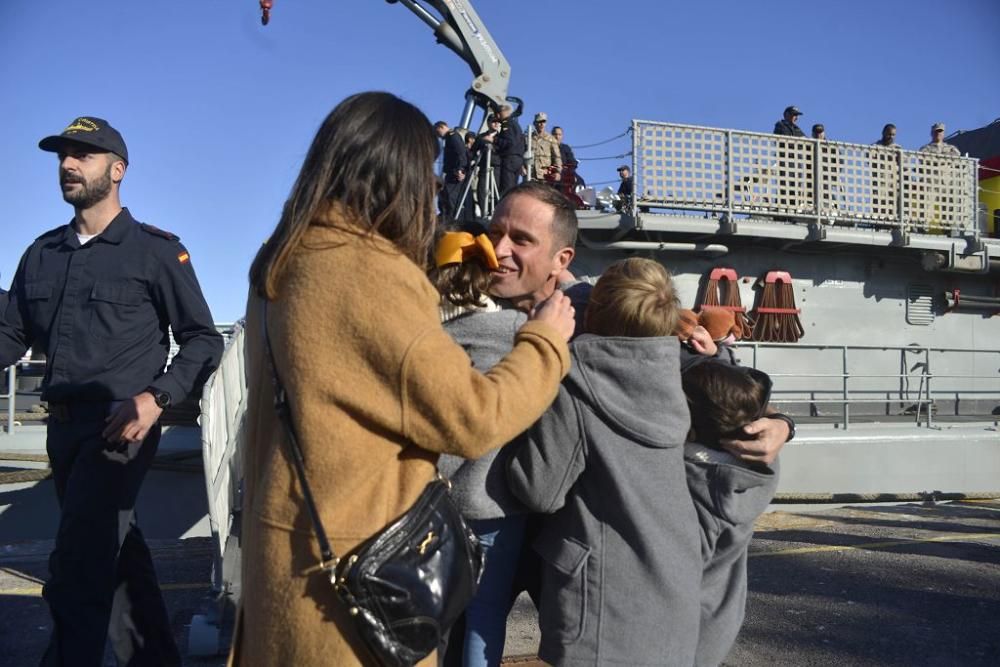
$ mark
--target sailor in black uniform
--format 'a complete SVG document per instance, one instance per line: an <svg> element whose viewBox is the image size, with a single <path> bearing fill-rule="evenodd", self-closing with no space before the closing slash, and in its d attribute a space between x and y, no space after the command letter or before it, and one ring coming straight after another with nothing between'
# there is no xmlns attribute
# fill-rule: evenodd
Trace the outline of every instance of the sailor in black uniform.
<svg viewBox="0 0 1000 667"><path fill-rule="evenodd" d="M64 199L75 208L73 221L39 236L23 255L12 284L9 301L0 318L0 368L16 362L31 345L47 355L42 397L48 404L47 449L61 515L44 594L55 624L42 665L100 665L109 634L120 665L180 665L180 659L148 550L134 518L136 495L161 439L158 420L164 408L197 392L219 361L223 345L192 268L190 255L175 235L138 222L119 202L119 188L129 161L123 137L102 118L79 117L59 135L44 138L39 148L58 153L60 183ZM181 349L164 371L170 344L168 326Z"/></svg>
<svg viewBox="0 0 1000 667"><path fill-rule="evenodd" d="M773 130L774 134L799 137L805 137L805 134L797 124L798 119L803 113L795 106L789 106L784 110L782 120L777 121Z"/></svg>
<svg viewBox="0 0 1000 667"><path fill-rule="evenodd" d="M502 104L499 111L499 118L501 122L501 128L494 141L498 166L498 188L500 196L516 185L521 174L524 163L525 142L523 134L516 118L512 116L512 107L508 104Z"/></svg>

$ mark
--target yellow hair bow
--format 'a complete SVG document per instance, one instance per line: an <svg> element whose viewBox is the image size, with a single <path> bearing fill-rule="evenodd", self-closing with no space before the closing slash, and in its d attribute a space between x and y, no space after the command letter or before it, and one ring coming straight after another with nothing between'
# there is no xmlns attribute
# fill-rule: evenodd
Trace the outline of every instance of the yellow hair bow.
<svg viewBox="0 0 1000 667"><path fill-rule="evenodd" d="M498 269L499 265L492 242L484 233L474 237L470 232L446 232L437 244L435 255L436 266L441 267L449 264L460 263L474 259L481 258L489 269Z"/></svg>

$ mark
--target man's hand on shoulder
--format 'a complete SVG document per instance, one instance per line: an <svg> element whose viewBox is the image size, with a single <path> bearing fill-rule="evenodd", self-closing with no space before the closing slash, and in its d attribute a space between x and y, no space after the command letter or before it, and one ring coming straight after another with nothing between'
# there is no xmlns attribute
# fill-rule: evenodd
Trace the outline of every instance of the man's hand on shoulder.
<svg viewBox="0 0 1000 667"><path fill-rule="evenodd" d="M789 438L790 432L789 424L783 420L764 417L749 424L743 429L751 438L746 440L724 440L720 443L727 450L744 461L761 462L767 464L773 463L782 448Z"/></svg>

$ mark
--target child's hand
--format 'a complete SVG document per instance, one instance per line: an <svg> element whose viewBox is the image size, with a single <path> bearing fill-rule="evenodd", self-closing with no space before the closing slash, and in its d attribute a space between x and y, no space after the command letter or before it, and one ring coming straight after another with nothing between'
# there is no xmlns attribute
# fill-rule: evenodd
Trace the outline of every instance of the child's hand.
<svg viewBox="0 0 1000 667"><path fill-rule="evenodd" d="M535 306L529 315L529 319L544 322L555 328L567 341L572 337L575 330L575 310L569 298L561 290L556 290L552 296Z"/></svg>
<svg viewBox="0 0 1000 667"><path fill-rule="evenodd" d="M707 356L715 356L718 351L716 343L712 340L711 336L705 328L699 325L694 328L688 341L689 345L699 354Z"/></svg>

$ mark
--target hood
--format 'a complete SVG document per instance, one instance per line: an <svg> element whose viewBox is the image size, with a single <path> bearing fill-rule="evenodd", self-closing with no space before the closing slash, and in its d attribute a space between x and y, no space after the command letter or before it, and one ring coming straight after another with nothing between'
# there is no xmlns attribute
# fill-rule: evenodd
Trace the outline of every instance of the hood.
<svg viewBox="0 0 1000 667"><path fill-rule="evenodd" d="M575 339L570 346L573 362L570 373L564 382L568 390L590 406L600 417L632 439L653 447L673 447L682 441L689 428L690 418L682 389L679 367L679 343L675 337L646 338L604 337L585 333Z"/></svg>

